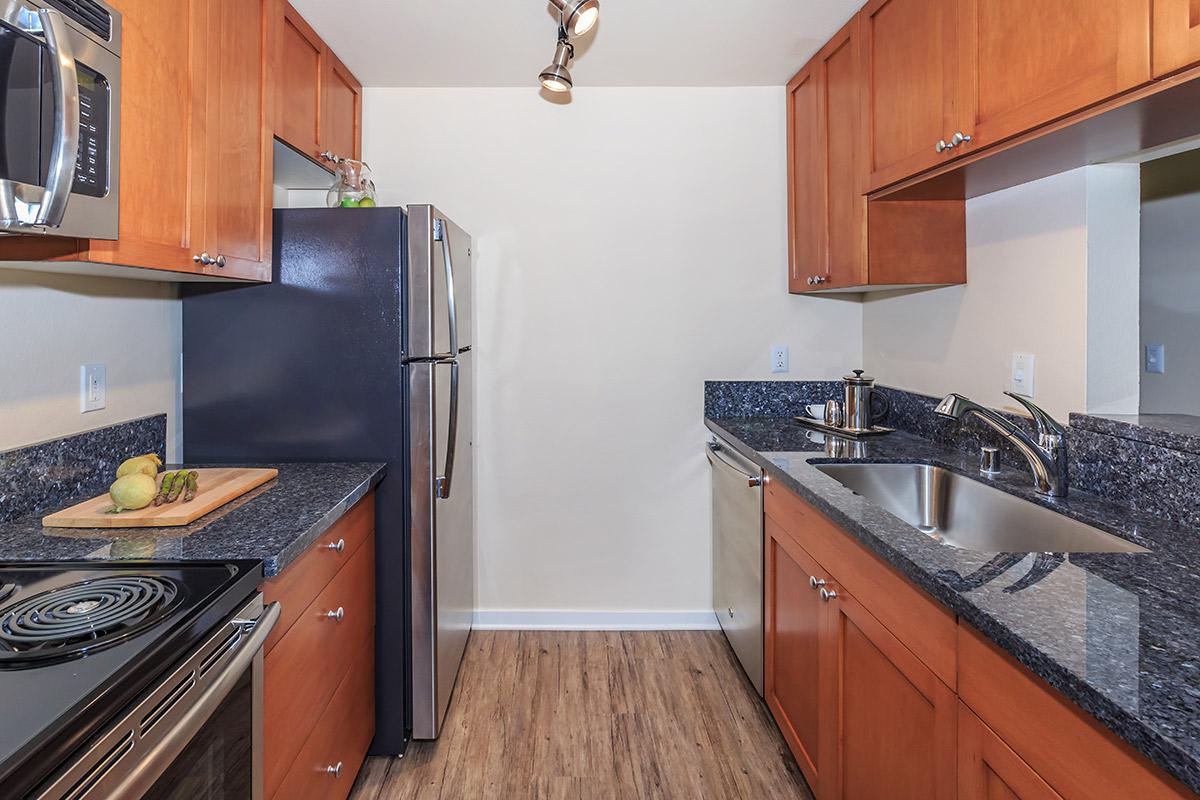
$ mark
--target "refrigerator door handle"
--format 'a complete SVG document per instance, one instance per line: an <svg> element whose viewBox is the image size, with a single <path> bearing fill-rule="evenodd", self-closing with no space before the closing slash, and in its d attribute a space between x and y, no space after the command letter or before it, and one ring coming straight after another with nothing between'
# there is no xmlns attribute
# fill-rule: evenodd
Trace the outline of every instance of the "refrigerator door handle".
<svg viewBox="0 0 1200 800"><path fill-rule="evenodd" d="M441 242L446 276L446 289L449 335L449 358L456 358L459 353L457 309L452 250L449 233L445 220L435 217L434 224L434 240Z"/></svg>
<svg viewBox="0 0 1200 800"><path fill-rule="evenodd" d="M446 363L450 368L450 383L449 416L447 438L447 447L443 472L436 478L437 496L442 499L449 498L454 468L458 433L459 409L459 374L460 366L458 360L439 362L438 366Z"/></svg>

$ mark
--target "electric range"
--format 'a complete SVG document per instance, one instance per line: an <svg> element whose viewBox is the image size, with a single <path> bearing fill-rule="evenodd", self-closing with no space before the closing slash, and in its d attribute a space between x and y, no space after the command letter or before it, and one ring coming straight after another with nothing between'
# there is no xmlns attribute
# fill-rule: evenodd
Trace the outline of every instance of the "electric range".
<svg viewBox="0 0 1200 800"><path fill-rule="evenodd" d="M166 724L152 737L145 721L169 718L177 701L195 687L194 695L211 694L203 682L219 679L218 658L236 651L252 637L260 650L265 631L252 635L256 619L244 620L248 602L261 611L262 564L257 561L203 562L120 562L13 563L0 565L0 763L0 784L5 798L115 796L116 790L99 788L116 777L79 766L85 762L111 767L129 752L125 771L146 755L135 746L148 750L171 726ZM133 710L150 699L156 709L125 735L116 729ZM149 696L178 672L183 677L159 699ZM111 752L88 755L108 737L116 743ZM73 768L79 775L69 789L45 789L62 784ZM167 797L143 787L142 794L121 794L130 797ZM175 731L173 748L185 743ZM181 719L189 703L179 703ZM246 661L237 666L247 673Z"/></svg>

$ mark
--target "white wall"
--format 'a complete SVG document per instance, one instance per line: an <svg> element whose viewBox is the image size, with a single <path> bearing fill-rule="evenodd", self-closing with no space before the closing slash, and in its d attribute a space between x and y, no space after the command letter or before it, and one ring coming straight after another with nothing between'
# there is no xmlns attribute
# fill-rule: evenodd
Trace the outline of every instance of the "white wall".
<svg viewBox="0 0 1200 800"><path fill-rule="evenodd" d="M853 301L791 297L786 292L785 102L782 88L724 89L579 88L570 105L552 104L530 89L366 89L363 147L384 204L433 202L475 237L478 378L477 463L479 602L488 620L517 618L489 612L533 611L521 621L535 624L553 611L629 612L687 612L710 608L709 495L702 420L702 384L705 379L760 379L768 376L770 345L790 345L792 378L832 378L857 365L861 350L861 306Z"/></svg>
<svg viewBox="0 0 1200 800"><path fill-rule="evenodd" d="M97 428L152 414L168 413L168 458L174 455L178 413L178 355L181 349L181 307L172 285L145 281L87 277L0 269L0 451ZM85 414L80 412L80 364L102 362L107 368L107 408Z"/></svg>
<svg viewBox="0 0 1200 800"><path fill-rule="evenodd" d="M1002 393L1009 388L1013 352L1033 353L1036 357L1035 401L1059 419L1090 406L1113 413L1136 410L1137 303L1132 291L1112 292L1106 288L1137 285L1137 165L1108 165L1083 168L967 201L967 285L931 290L867 295L864 304L864 363L882 383L932 395L957 391L991 407L1020 408ZM1101 331L1093 330L1093 365L1089 371L1089 316ZM1128 364L1120 369L1110 369L1112 363Z"/></svg>
<svg viewBox="0 0 1200 800"><path fill-rule="evenodd" d="M1160 344L1165 346L1165 374L1142 374L1141 411L1145 413L1177 413L1200 414L1200 331L1200 269L1197 262L1200 257L1200 154L1199 150L1143 165L1145 188L1142 210L1141 278L1142 342Z"/></svg>

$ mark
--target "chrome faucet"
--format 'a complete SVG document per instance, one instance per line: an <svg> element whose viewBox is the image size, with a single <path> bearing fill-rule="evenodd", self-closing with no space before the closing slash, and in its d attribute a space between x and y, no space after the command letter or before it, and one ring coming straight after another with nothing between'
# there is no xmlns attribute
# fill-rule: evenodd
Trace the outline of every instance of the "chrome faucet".
<svg viewBox="0 0 1200 800"><path fill-rule="evenodd" d="M1036 426L1037 434L1036 441L1023 429L996 412L953 392L943 399L935 409L935 413L947 418L960 419L972 414L1002 435L1025 456L1033 473L1035 487L1038 492L1054 497L1066 497L1068 489L1068 456L1065 428L1042 409L1012 392L1004 393L1022 404L1030 413Z"/></svg>

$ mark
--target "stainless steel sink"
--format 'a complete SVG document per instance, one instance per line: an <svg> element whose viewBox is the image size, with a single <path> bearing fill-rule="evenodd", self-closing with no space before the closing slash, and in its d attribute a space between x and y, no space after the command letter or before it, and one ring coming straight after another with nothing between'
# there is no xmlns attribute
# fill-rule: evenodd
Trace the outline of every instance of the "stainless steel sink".
<svg viewBox="0 0 1200 800"><path fill-rule="evenodd" d="M1145 548L1036 504L941 468L922 464L818 464L817 469L926 534L943 543L968 550L989 552L1150 552Z"/></svg>

